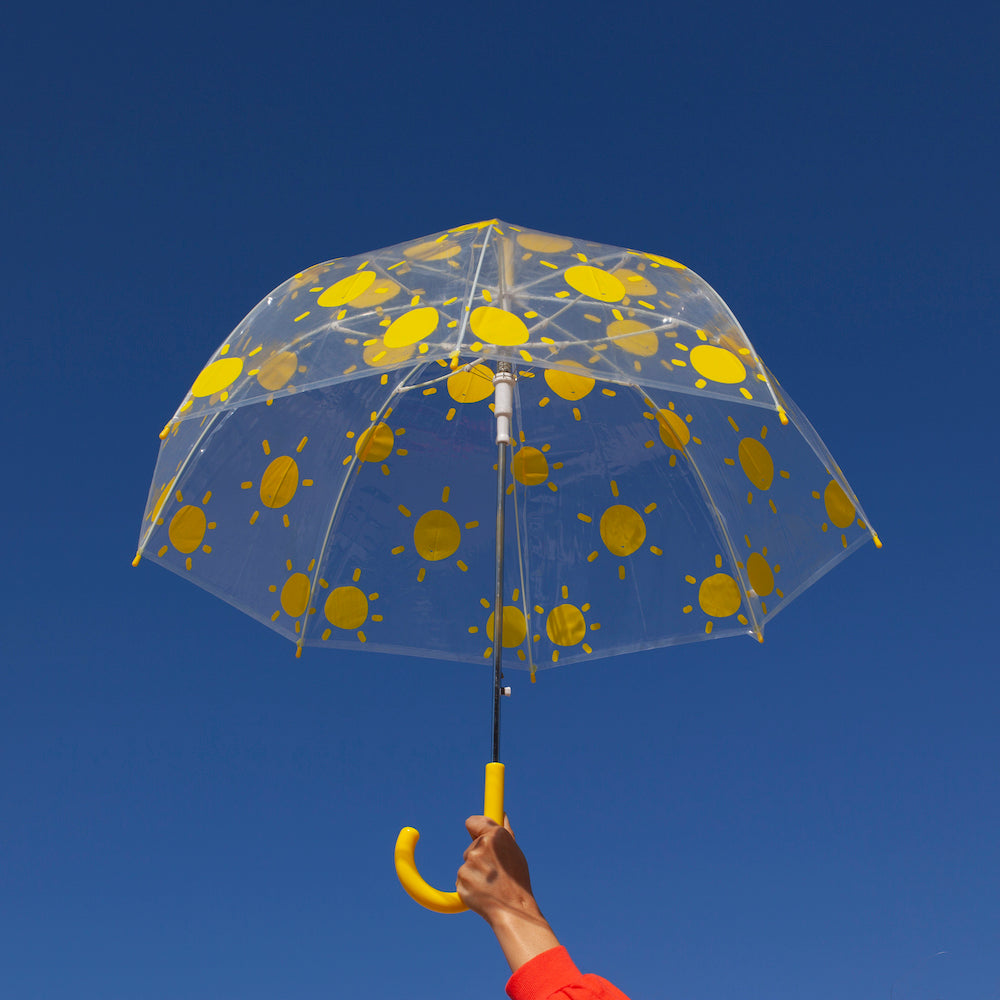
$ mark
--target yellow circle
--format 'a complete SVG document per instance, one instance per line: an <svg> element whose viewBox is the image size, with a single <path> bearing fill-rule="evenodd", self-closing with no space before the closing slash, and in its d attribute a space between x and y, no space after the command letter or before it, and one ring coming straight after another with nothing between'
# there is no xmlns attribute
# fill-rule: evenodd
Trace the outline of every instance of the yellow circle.
<svg viewBox="0 0 1000 1000"><path fill-rule="evenodd" d="M774 590L775 582L772 569L762 554L754 552L748 557L746 567L750 585L758 596L763 597L769 596Z"/></svg>
<svg viewBox="0 0 1000 1000"><path fill-rule="evenodd" d="M196 397L201 398L210 396L228 387L240 376L243 368L243 359L239 357L223 357L207 365L196 379L191 389L191 394Z"/></svg>
<svg viewBox="0 0 1000 1000"><path fill-rule="evenodd" d="M259 384L268 391L277 391L284 387L294 375L297 369L297 356L294 352L282 351L273 354L263 363L256 376Z"/></svg>
<svg viewBox="0 0 1000 1000"><path fill-rule="evenodd" d="M712 381L727 384L737 384L745 380L746 374L745 366L736 355L724 348L705 344L701 344L692 349L690 353L691 364L699 374Z"/></svg>
<svg viewBox="0 0 1000 1000"><path fill-rule="evenodd" d="M384 337L384 343L387 348L399 348L409 346L417 343L433 333L438 324L439 315L437 309L433 307L427 306L413 309L396 318L388 328Z"/></svg>
<svg viewBox="0 0 1000 1000"><path fill-rule="evenodd" d="M401 347L390 348L385 345L382 339L378 339L364 347L363 359L366 364L373 367L386 367L403 363L413 356L415 349L412 344Z"/></svg>
<svg viewBox="0 0 1000 1000"><path fill-rule="evenodd" d="M478 338L488 343L503 346L510 346L525 343L529 338L528 328L520 318L514 314L498 307L488 306L481 306L472 311L469 325Z"/></svg>
<svg viewBox="0 0 1000 1000"><path fill-rule="evenodd" d="M493 394L493 373L486 365L477 365L469 370L457 372L447 378L447 386L449 394L454 401L461 403L472 403L482 401Z"/></svg>
<svg viewBox="0 0 1000 1000"><path fill-rule="evenodd" d="M619 268L611 273L624 284L627 295L654 295L657 291L656 286L651 283L645 275L627 268Z"/></svg>
<svg viewBox="0 0 1000 1000"><path fill-rule="evenodd" d="M367 620L368 610L368 601L366 596L359 588L352 586L338 587L331 591L326 600L324 607L324 614L328 621L335 627L347 630L353 630L358 628Z"/></svg>
<svg viewBox="0 0 1000 1000"><path fill-rule="evenodd" d="M355 453L362 462L381 462L391 454L394 444L394 433L383 421L373 427L369 427L359 436L355 445Z"/></svg>
<svg viewBox="0 0 1000 1000"><path fill-rule="evenodd" d="M628 556L639 549L646 537L646 526L640 514L628 505L612 505L602 514L599 527L602 540L610 552L619 556Z"/></svg>
<svg viewBox="0 0 1000 1000"><path fill-rule="evenodd" d="M828 515L832 523L839 528L849 527L853 522L856 511L854 504L835 480L830 480L824 492L824 504Z"/></svg>
<svg viewBox="0 0 1000 1000"><path fill-rule="evenodd" d="M707 578L700 584L698 599L702 611L711 616L719 618L728 617L736 613L741 605L741 597L738 585L732 577L724 573L718 573Z"/></svg>
<svg viewBox="0 0 1000 1000"><path fill-rule="evenodd" d="M518 607L504 605L503 613L502 648L511 648L521 645L525 640L527 633L527 624L523 614ZM494 642L494 614L490 613L486 628L489 640Z"/></svg>
<svg viewBox="0 0 1000 1000"><path fill-rule="evenodd" d="M544 371L544 379L552 391L562 398L573 401L583 398L591 392L596 383L594 379L587 376L560 369L546 369Z"/></svg>
<svg viewBox="0 0 1000 1000"><path fill-rule="evenodd" d="M448 512L441 510L430 510L420 517L414 528L414 542L420 556L429 561L437 561L450 557L459 548L461 533L457 521Z"/></svg>
<svg viewBox="0 0 1000 1000"><path fill-rule="evenodd" d="M762 490L768 490L773 482L774 470L773 460L768 450L759 440L752 438L745 438L739 444L738 455L740 464L744 472L753 485Z"/></svg>
<svg viewBox="0 0 1000 1000"><path fill-rule="evenodd" d="M659 429L659 434L664 444L675 450L683 450L689 442L691 436L687 423L672 410L657 410L656 416Z"/></svg>
<svg viewBox="0 0 1000 1000"><path fill-rule="evenodd" d="M659 264L677 269L684 270L686 269L685 265L664 256L650 253L646 253L645 256L650 260Z"/></svg>
<svg viewBox="0 0 1000 1000"><path fill-rule="evenodd" d="M302 616L306 611L308 607L311 587L309 577L302 573L295 573L288 578L282 588L280 596L280 604L285 613L294 618Z"/></svg>
<svg viewBox="0 0 1000 1000"><path fill-rule="evenodd" d="M617 277L597 267L590 265L577 265L567 269L564 274L565 281L575 290L586 296L605 302L613 302L620 301L626 294L625 286Z"/></svg>
<svg viewBox="0 0 1000 1000"><path fill-rule="evenodd" d="M656 354L659 346L657 335L647 325L636 320L615 320L607 326L607 335L614 340L615 345L634 355L648 357Z"/></svg>
<svg viewBox="0 0 1000 1000"><path fill-rule="evenodd" d="M271 461L263 475L260 486L260 500L266 507L274 509L280 508L288 504L296 493L299 481L298 466L292 457L287 455L278 457Z"/></svg>
<svg viewBox="0 0 1000 1000"><path fill-rule="evenodd" d="M515 454L511 463L512 474L517 481L525 485L537 485L545 482L548 478L549 468L544 454L539 450L529 446L523 446Z"/></svg>
<svg viewBox="0 0 1000 1000"><path fill-rule="evenodd" d="M365 291L351 300L351 305L355 308L368 308L383 304L396 296L401 290L401 286L393 280L386 278L380 278Z"/></svg>
<svg viewBox="0 0 1000 1000"><path fill-rule="evenodd" d="M425 261L435 261L447 259L461 252L461 244L449 241L434 241L421 243L408 248L404 252L404 256L412 260Z"/></svg>
<svg viewBox="0 0 1000 1000"><path fill-rule="evenodd" d="M168 536L175 549L184 554L188 554L196 550L203 540L207 526L207 520L204 512L201 508L191 505L186 505L178 510L173 517L168 528Z"/></svg>
<svg viewBox="0 0 1000 1000"><path fill-rule="evenodd" d="M572 646L581 642L586 635L586 624L581 610L575 606L567 603L555 607L549 614L546 620L546 633L550 641L560 646Z"/></svg>
<svg viewBox="0 0 1000 1000"><path fill-rule="evenodd" d="M529 251L553 253L565 252L573 247L573 241L566 238L543 233L530 233L524 232L517 235L516 240L518 244Z"/></svg>
<svg viewBox="0 0 1000 1000"><path fill-rule="evenodd" d="M331 308L347 304L365 292L377 278L376 272L367 270L358 272L341 279L321 293L317 300L317 305Z"/></svg>

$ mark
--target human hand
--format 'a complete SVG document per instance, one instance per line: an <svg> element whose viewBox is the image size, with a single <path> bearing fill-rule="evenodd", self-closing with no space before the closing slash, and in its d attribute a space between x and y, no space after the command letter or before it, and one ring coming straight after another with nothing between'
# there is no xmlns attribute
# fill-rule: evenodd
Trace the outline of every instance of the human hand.
<svg viewBox="0 0 1000 1000"><path fill-rule="evenodd" d="M469 908L483 917L493 930L513 970L536 955L558 945L558 941L542 914L532 893L528 865L524 855L516 843L506 816L502 827L486 816L478 815L466 819L466 827L474 842L464 852L464 862L457 874L456 885L460 898Z"/></svg>
<svg viewBox="0 0 1000 1000"><path fill-rule="evenodd" d="M476 815L466 819L466 827L473 841L463 854L464 863L457 873L456 886L463 903L490 923L505 912L538 910L531 889L528 865L523 853L515 842L507 816L502 827L486 816Z"/></svg>

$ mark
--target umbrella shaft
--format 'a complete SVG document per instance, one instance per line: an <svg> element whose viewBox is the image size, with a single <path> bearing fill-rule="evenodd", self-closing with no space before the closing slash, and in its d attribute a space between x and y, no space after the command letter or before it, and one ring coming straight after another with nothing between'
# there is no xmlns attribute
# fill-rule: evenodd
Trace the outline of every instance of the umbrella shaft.
<svg viewBox="0 0 1000 1000"><path fill-rule="evenodd" d="M507 483L507 442L500 442L498 446L496 540L496 567L493 620L493 709L492 744L492 762L499 762L500 705L502 694L502 666L501 661L503 642L503 594L504 572L504 514Z"/></svg>

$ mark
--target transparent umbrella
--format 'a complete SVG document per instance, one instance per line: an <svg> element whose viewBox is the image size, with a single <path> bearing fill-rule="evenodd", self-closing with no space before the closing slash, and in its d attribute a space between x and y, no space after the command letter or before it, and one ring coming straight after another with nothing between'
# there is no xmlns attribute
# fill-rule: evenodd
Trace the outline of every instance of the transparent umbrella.
<svg viewBox="0 0 1000 1000"><path fill-rule="evenodd" d="M493 665L494 735L487 813L502 819L502 775L498 744L502 665L531 671L671 644L741 634L762 640L766 626L797 595L875 534L848 483L813 428L778 384L721 298L694 272L666 257L557 236L492 220L313 267L290 278L255 307L213 355L164 429L136 557L155 561L215 594L303 647L360 648ZM435 909L460 909L457 896L426 887L412 865L415 830L397 848L397 867L410 892Z"/></svg>

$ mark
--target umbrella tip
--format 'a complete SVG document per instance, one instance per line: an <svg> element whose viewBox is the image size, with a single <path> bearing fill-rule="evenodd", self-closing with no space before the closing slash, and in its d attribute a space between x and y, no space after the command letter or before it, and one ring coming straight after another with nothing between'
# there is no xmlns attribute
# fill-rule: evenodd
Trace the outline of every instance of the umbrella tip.
<svg viewBox="0 0 1000 1000"><path fill-rule="evenodd" d="M136 568L139 564L141 559L141 550L137 550L136 554L132 561L131 565Z"/></svg>
<svg viewBox="0 0 1000 1000"><path fill-rule="evenodd" d="M754 631L758 642L762 644L764 641L764 637L763 633L761 629L758 628Z"/></svg>
<svg viewBox="0 0 1000 1000"><path fill-rule="evenodd" d="M451 354L450 361L450 367L452 371L458 368L459 364L459 353L457 349Z"/></svg>
<svg viewBox="0 0 1000 1000"><path fill-rule="evenodd" d="M876 532L872 531L872 537L876 548L880 549L884 546L880 538Z"/></svg>
<svg viewBox="0 0 1000 1000"><path fill-rule="evenodd" d="M296 658L301 658L302 654L302 644L297 644L295 655Z"/></svg>
<svg viewBox="0 0 1000 1000"><path fill-rule="evenodd" d="M160 440L165 440L168 436L170 431L171 425L169 421L164 427L159 434Z"/></svg>
<svg viewBox="0 0 1000 1000"><path fill-rule="evenodd" d="M789 424L789 419L786 412L783 408L779 406L778 410L778 414L780 422L783 426Z"/></svg>

